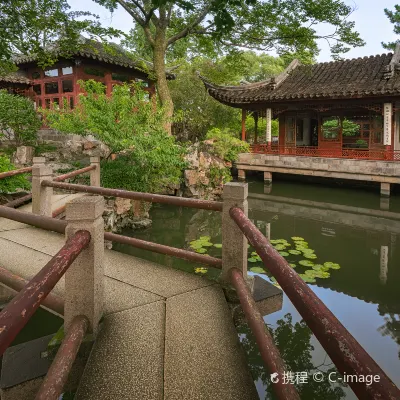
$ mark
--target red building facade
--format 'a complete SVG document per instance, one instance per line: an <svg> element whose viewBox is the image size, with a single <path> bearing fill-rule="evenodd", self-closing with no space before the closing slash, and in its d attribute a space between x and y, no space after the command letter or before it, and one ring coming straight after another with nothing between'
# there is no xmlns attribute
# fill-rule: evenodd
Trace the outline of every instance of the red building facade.
<svg viewBox="0 0 400 400"><path fill-rule="evenodd" d="M208 93L218 101L230 106L242 109L242 140L248 140L252 145L252 152L272 154L315 156L322 157L400 160L400 46L395 53L334 62L316 64L309 66L302 65L296 60L280 75L262 82L233 86L223 86L215 85L203 79ZM247 134L245 121L248 114L255 118L255 134L251 137ZM271 119L279 120L279 136L272 136L271 127ZM260 118L266 118L266 131L261 133L257 127Z"/></svg>

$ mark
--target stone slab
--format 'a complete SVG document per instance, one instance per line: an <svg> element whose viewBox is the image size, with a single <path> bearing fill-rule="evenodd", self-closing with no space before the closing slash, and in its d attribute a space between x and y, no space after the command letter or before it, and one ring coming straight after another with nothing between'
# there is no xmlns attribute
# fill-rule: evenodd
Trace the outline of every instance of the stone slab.
<svg viewBox="0 0 400 400"><path fill-rule="evenodd" d="M166 314L165 363L165 376L164 399L169 400L180 400L184 399L197 400L252 400L259 399L243 350L239 342L237 333L233 323L230 311L221 288L214 285L167 299Z"/></svg>
<svg viewBox="0 0 400 400"><path fill-rule="evenodd" d="M131 256L113 251L105 251L105 275L158 295L164 297L169 297L214 284L205 278L171 268Z"/></svg>
<svg viewBox="0 0 400 400"><path fill-rule="evenodd" d="M28 225L18 222L14 221L4 218L0 218L0 232L10 231L13 230L20 229L28 227Z"/></svg>
<svg viewBox="0 0 400 400"><path fill-rule="evenodd" d="M163 386L164 382L163 369L164 346L165 310L164 300L106 316L90 356L75 397L76 400L130 400L134 399L147 400L163 400Z"/></svg>
<svg viewBox="0 0 400 400"><path fill-rule="evenodd" d="M4 389L12 387L24 382L41 377L46 375L52 361L49 359L41 358L41 353L47 351L47 346L53 335L49 335L44 337L20 344L7 349L3 356L1 373L0 388Z"/></svg>
<svg viewBox="0 0 400 400"><path fill-rule="evenodd" d="M136 307L150 303L163 300L162 297L135 287L129 285L114 279L106 277L104 282L105 300L104 310L105 314L109 314L124 311Z"/></svg>

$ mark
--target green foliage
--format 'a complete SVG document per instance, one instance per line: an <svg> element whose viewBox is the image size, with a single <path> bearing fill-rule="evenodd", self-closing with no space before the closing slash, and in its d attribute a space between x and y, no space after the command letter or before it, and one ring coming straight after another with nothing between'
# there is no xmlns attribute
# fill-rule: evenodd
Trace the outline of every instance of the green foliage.
<svg viewBox="0 0 400 400"><path fill-rule="evenodd" d="M0 179L0 193L10 193L14 192L18 189L30 189L30 184L25 175L16 175L8 178ZM5 172L16 169L7 157L3 156L0 156L0 173Z"/></svg>
<svg viewBox="0 0 400 400"><path fill-rule="evenodd" d="M242 141L232 136L228 129L222 129L214 128L207 132L206 138L214 140L213 149L215 155L226 161L232 162L236 161L237 158L240 153L245 153L249 152L250 148L248 143Z"/></svg>
<svg viewBox="0 0 400 400"><path fill-rule="evenodd" d="M67 108L42 110L48 125L53 128L65 133L73 133L81 135L93 135L110 147L112 153L135 147L134 138L140 134L141 136L159 134L163 132L162 117L163 111L161 107L155 108L153 103L148 100L148 93L143 90L141 84L137 83L119 85L114 87L113 96L106 96L105 91L105 86L100 82L90 80L78 82L87 95L80 95L79 104L72 111Z"/></svg>
<svg viewBox="0 0 400 400"><path fill-rule="evenodd" d="M343 136L349 136L347 137L353 136L357 136L360 132L360 125L346 118L345 117L342 121L342 132Z"/></svg>
<svg viewBox="0 0 400 400"><path fill-rule="evenodd" d="M80 44L80 34L84 33L91 38L103 39L107 37L119 35L120 32L112 28L101 28L98 17L92 13L79 11L71 11L67 0L6 0L0 2L1 27L0 32L0 75L16 68L12 62L12 57L17 54L36 54L39 65L44 67L53 64L59 56L69 56L74 49L78 49Z"/></svg>
<svg viewBox="0 0 400 400"><path fill-rule="evenodd" d="M9 140L14 139L17 146L31 144L36 142L37 132L41 125L41 123L36 112L32 101L26 97L10 94L4 90L0 90L0 138L4 137Z"/></svg>
<svg viewBox="0 0 400 400"><path fill-rule="evenodd" d="M174 137L169 136L163 131L157 130L151 133L141 132L135 134L130 141L134 149L126 154L120 155L113 161L104 161L101 166L102 170L101 178L103 187L118 188L135 191L148 192L156 192L160 191L167 186L173 184L180 184L182 177L182 171L185 167L184 157L185 149L180 145L176 144Z"/></svg>
<svg viewBox="0 0 400 400"><path fill-rule="evenodd" d="M400 35L400 5L396 4L393 11L388 9L389 8L385 8L384 11L389 20L394 26L393 30L396 35ZM395 50L396 45L398 41L394 42L382 43L382 45L385 49L390 50Z"/></svg>
<svg viewBox="0 0 400 400"><path fill-rule="evenodd" d="M360 139L356 141L356 144L361 148L367 148L368 146L368 142L364 140Z"/></svg>

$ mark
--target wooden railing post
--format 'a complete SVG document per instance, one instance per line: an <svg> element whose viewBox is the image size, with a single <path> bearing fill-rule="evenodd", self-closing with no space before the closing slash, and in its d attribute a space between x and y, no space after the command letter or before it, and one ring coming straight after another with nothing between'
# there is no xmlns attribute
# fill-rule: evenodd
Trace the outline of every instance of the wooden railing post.
<svg viewBox="0 0 400 400"><path fill-rule="evenodd" d="M229 273L230 269L235 268L239 269L242 273L244 278L247 279L247 275L248 243L246 238L237 225L232 219L229 212L232 207L239 207L247 216L248 212L248 183L241 183L231 182L224 185L223 192L222 230L222 270L221 279L227 282L229 281Z"/></svg>
<svg viewBox="0 0 400 400"><path fill-rule="evenodd" d="M96 166L96 168L90 171L90 186L100 187L101 186L100 175L100 157L90 157L90 162L92 166Z"/></svg>
<svg viewBox="0 0 400 400"><path fill-rule="evenodd" d="M73 200L67 204L66 211L66 219L68 224L65 230L67 239L80 230L87 230L91 235L91 240L89 246L84 250L81 253L68 270L65 276L65 291L64 322L65 329L67 330L75 316L82 315L87 317L90 323L89 332L96 334L99 322L103 312L103 291L104 269L104 222L102 216L104 209L104 199L100 196L85 196Z"/></svg>
<svg viewBox="0 0 400 400"><path fill-rule="evenodd" d="M48 187L42 186L42 182L45 180L51 181L53 179L52 174L52 168L43 164L34 164L32 170L32 213L50 217L52 217L52 211L51 206L53 191L53 187Z"/></svg>

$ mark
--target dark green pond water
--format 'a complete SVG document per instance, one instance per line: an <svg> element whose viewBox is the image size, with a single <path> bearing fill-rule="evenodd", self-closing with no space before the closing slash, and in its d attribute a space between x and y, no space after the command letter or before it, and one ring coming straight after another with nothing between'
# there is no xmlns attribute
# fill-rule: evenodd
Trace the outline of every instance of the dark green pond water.
<svg viewBox="0 0 400 400"><path fill-rule="evenodd" d="M308 284L396 384L400 386L400 237L400 196L392 197L389 204L381 200L377 190L367 191L356 189L333 188L317 185L282 182L275 181L271 190L265 189L263 183L256 180L249 182L249 216L264 234L270 233L270 239L285 239L295 247L291 237L302 237L315 252L317 259L308 260L320 264L331 262L341 265L339 270L329 270L330 277L326 279L316 278L315 283ZM294 373L307 372L308 382L297 385L304 400L355 399L354 395L350 389L337 384L329 383L327 374L334 367L326 353L306 326L288 298L284 297L282 310L265 317L265 322L270 326L276 342L288 366L288 370ZM210 236L211 243L221 243L221 217L219 213L156 204L151 211L153 226L148 230L122 233L147 240L180 248L189 248L189 243L201 236ZM246 350L253 375L261 398L272 399L271 389L259 355L248 329L245 325L238 327L239 335ZM170 266L192 272L198 265L124 246L119 244L114 249ZM298 265L305 257L289 255L288 261L297 264L296 269L300 274L311 268ZM315 382L312 378L313 374L323 370L324 382ZM207 254L220 256L221 250L211 246ZM209 269L207 273L210 277L218 277L218 271ZM263 267L261 263L249 263L249 267ZM263 279L270 279L262 274Z"/></svg>

